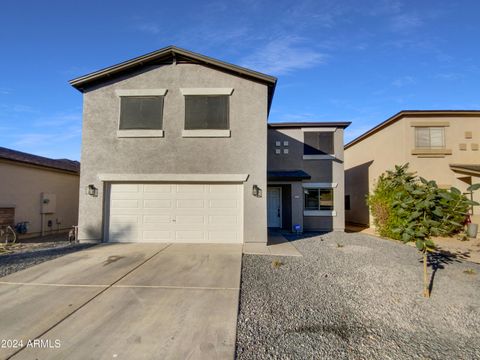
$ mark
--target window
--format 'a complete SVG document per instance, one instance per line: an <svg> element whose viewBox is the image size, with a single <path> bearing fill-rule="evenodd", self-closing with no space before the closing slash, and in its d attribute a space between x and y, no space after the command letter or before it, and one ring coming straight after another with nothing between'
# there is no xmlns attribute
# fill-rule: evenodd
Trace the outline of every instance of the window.
<svg viewBox="0 0 480 360"><path fill-rule="evenodd" d="M221 95L189 95L185 97L185 130L229 130L229 96Z"/></svg>
<svg viewBox="0 0 480 360"><path fill-rule="evenodd" d="M422 149L440 149L445 148L445 138L444 127L415 127L415 142L416 148Z"/></svg>
<svg viewBox="0 0 480 360"><path fill-rule="evenodd" d="M122 130L161 130L163 125L163 96L121 96L120 122L119 129Z"/></svg>
<svg viewBox="0 0 480 360"><path fill-rule="evenodd" d="M304 155L329 155L334 154L334 132L328 131L330 132L304 132Z"/></svg>
<svg viewBox="0 0 480 360"><path fill-rule="evenodd" d="M334 206L333 205L333 189L304 189L304 200L305 198L304 206L305 210L333 210Z"/></svg>

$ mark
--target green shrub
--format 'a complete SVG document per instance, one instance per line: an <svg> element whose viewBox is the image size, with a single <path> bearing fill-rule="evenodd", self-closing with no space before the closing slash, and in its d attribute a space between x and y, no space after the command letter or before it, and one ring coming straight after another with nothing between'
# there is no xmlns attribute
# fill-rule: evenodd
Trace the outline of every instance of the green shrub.
<svg viewBox="0 0 480 360"><path fill-rule="evenodd" d="M404 242L415 242L417 248L423 255L424 279L424 296L430 297L427 273L427 253L435 250L435 244L431 241L431 236L449 236L459 232L464 228L464 223L471 207L479 204L470 200L457 189L453 187L448 190L438 188L437 184L408 172L408 164L401 166L395 166L395 171L388 171L380 177L372 195L367 199L375 220L375 224L381 235L396 239L400 239ZM480 184L475 184L468 187L467 191L472 192L480 188Z"/></svg>
<svg viewBox="0 0 480 360"><path fill-rule="evenodd" d="M401 224L401 218L397 216L393 204L395 200L395 196L404 189L405 185L413 182L416 174L408 172L408 164L401 166L395 166L395 170L391 171L389 170L380 176L373 192L367 199L373 218L374 225L377 231L381 236L401 240L399 233L392 232L396 228Z"/></svg>
<svg viewBox="0 0 480 360"><path fill-rule="evenodd" d="M429 181L415 175L415 173L408 172L408 164L396 166L394 170L389 170L380 176L374 190L367 200L374 220L374 224L378 232L382 236L400 240L405 240L405 230L410 228L417 218L421 215L429 221L433 221L432 236L448 236L453 235L463 230L463 225L469 209L472 204L457 188L445 189L440 189L434 181ZM436 223L442 221L441 227Z"/></svg>

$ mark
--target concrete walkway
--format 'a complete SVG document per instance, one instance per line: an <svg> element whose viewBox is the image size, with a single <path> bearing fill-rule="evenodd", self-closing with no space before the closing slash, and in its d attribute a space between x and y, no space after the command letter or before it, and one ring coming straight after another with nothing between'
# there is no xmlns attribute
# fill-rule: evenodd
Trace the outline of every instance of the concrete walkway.
<svg viewBox="0 0 480 360"><path fill-rule="evenodd" d="M236 325L240 280L242 245L144 244L113 244L99 246L52 260L0 279L0 339L22 340L24 346L0 348L0 358L31 359L196 359L202 358L221 359L234 358Z"/></svg>
<svg viewBox="0 0 480 360"><path fill-rule="evenodd" d="M268 235L268 244L260 243L245 243L243 246L243 253L246 254L256 255L279 256L302 256L302 254L297 250L295 246L279 233L275 232L270 232Z"/></svg>

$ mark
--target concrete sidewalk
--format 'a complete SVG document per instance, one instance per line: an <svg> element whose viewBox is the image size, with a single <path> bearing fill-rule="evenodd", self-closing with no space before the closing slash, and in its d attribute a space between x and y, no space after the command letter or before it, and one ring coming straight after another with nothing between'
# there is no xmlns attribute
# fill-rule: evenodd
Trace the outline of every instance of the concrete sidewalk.
<svg viewBox="0 0 480 360"><path fill-rule="evenodd" d="M98 245L100 246L50 261L0 279L0 335L2 339L22 339L24 347L29 340L40 339L45 342L35 347L0 349L0 358L7 358L13 355L15 359L113 359L226 358L234 358L235 339L241 265L241 245L132 244ZM44 348L48 344L52 348Z"/></svg>
<svg viewBox="0 0 480 360"><path fill-rule="evenodd" d="M243 253L246 254L256 255L279 256L286 256L301 257L302 255L291 242L288 241L284 236L279 233L275 232L269 232L268 237L268 244L260 243L245 243L243 246Z"/></svg>

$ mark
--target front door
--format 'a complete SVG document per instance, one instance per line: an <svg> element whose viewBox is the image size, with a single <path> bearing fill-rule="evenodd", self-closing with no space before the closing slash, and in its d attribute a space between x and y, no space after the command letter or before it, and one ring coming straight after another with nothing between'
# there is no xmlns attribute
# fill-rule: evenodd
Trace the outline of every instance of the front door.
<svg viewBox="0 0 480 360"><path fill-rule="evenodd" d="M267 221L268 227L277 228L281 227L282 220L281 215L281 187L268 187L267 192L267 209L268 207L267 216Z"/></svg>

